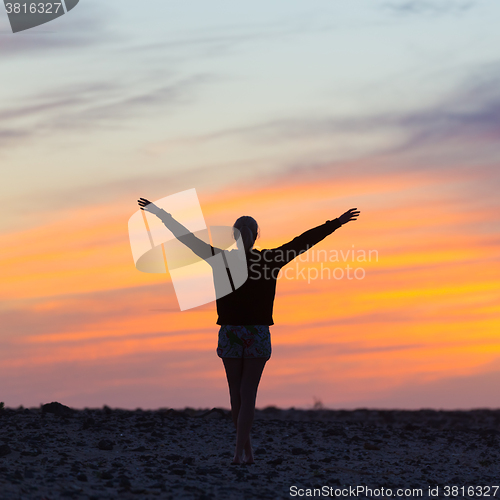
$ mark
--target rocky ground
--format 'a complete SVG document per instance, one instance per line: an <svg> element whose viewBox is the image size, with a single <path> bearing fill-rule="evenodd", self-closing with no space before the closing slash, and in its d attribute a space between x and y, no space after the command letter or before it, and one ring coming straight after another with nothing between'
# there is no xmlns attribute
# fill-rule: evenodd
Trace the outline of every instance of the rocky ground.
<svg viewBox="0 0 500 500"><path fill-rule="evenodd" d="M51 403L37 408L0 409L0 499L51 499L64 498L87 499L280 499L337 496L360 498L400 498L423 497L456 498L500 498L500 410L452 411L303 410L267 408L257 412L252 434L256 464L244 466L230 465L234 449L235 431L228 411L217 409L207 411L162 409L157 411L98 409L73 410L58 403Z"/></svg>

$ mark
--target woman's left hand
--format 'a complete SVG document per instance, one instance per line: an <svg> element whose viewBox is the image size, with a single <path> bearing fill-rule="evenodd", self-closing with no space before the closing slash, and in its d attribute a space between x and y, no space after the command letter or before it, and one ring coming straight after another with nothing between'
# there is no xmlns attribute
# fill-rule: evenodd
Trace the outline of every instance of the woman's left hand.
<svg viewBox="0 0 500 500"><path fill-rule="evenodd" d="M356 220L360 213L361 212L356 209L358 208L352 208L337 218L342 223L340 224L344 224L351 221Z"/></svg>

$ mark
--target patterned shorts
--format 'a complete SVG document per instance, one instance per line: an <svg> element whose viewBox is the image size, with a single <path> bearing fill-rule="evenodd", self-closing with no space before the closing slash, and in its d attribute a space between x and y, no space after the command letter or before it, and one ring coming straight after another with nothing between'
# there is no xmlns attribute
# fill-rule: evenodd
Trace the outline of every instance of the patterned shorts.
<svg viewBox="0 0 500 500"><path fill-rule="evenodd" d="M219 331L217 353L220 358L264 358L269 359L271 355L271 343L269 326L261 325L248 325L242 326L226 325L222 325Z"/></svg>

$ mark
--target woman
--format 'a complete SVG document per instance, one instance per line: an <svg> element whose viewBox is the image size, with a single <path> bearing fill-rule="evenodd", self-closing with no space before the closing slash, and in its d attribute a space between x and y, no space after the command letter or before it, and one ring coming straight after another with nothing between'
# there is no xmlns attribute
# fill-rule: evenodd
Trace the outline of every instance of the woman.
<svg viewBox="0 0 500 500"><path fill-rule="evenodd" d="M258 250L253 248L259 232L258 224L252 217L242 216L234 223L233 232L239 251L245 253L248 276L241 286L235 288L228 263L232 250L228 252L211 246L199 239L169 214L141 197L138 201L140 208L158 216L177 238L201 258L206 259L220 253L223 255L232 292L225 294L217 294L216 302L218 315L217 325L221 325L219 332L217 353L222 359L225 369L229 387L232 417L237 432L236 445L233 464L253 464L254 460L250 437L250 431L253 423L257 390L265 364L271 355L271 347L269 326L274 324L272 314L278 273L282 267L346 223L356 219L360 212L354 207L339 217L307 231L278 248ZM217 292L217 283L216 274L214 269L215 288Z"/></svg>

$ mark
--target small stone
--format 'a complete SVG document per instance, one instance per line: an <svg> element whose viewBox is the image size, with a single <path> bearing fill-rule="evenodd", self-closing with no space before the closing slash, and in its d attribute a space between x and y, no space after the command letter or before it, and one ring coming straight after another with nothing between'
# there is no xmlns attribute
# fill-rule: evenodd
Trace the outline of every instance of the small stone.
<svg viewBox="0 0 500 500"><path fill-rule="evenodd" d="M82 429L85 430L91 427L95 426L96 423L94 418L90 417L87 417L84 422L82 426Z"/></svg>
<svg viewBox="0 0 500 500"><path fill-rule="evenodd" d="M134 449L133 449L129 451L138 452L142 452L146 451L146 448L143 446L139 446L141 447L138 447Z"/></svg>
<svg viewBox="0 0 500 500"><path fill-rule="evenodd" d="M23 456L30 456L35 457L41 454L41 452L37 447L36 449L30 450L24 450L20 453L22 457Z"/></svg>
<svg viewBox="0 0 500 500"><path fill-rule="evenodd" d="M199 416L200 418L209 419L216 419L216 420L229 418L230 416L230 412L227 412L222 409L218 408L212 408L212 409Z"/></svg>
<svg viewBox="0 0 500 500"><path fill-rule="evenodd" d="M89 481L88 480L87 475L83 473L79 473L77 476L77 480L85 482Z"/></svg>
<svg viewBox="0 0 500 500"><path fill-rule="evenodd" d="M364 445L364 449L369 450L380 450L380 447L371 443L367 442L365 442Z"/></svg>
<svg viewBox="0 0 500 500"><path fill-rule="evenodd" d="M42 405L42 414L49 413L59 416L63 416L65 417L73 415L74 410L60 403L56 402L52 402L47 404Z"/></svg>
<svg viewBox="0 0 500 500"><path fill-rule="evenodd" d="M109 451L114 449L113 448L114 442L109 440L110 439L101 439L98 444L98 448L101 450L105 450Z"/></svg>
<svg viewBox="0 0 500 500"><path fill-rule="evenodd" d="M271 460L267 462L267 464L275 466L277 465L281 465L283 462L283 458L276 458L278 459Z"/></svg>
<svg viewBox="0 0 500 500"><path fill-rule="evenodd" d="M16 480L22 481L24 478L23 474L18 470L16 470L13 475L13 478Z"/></svg>
<svg viewBox="0 0 500 500"><path fill-rule="evenodd" d="M34 478L34 473L35 471L31 469L26 469L24 473L24 477L27 479L31 479Z"/></svg>
<svg viewBox="0 0 500 500"><path fill-rule="evenodd" d="M186 472L184 469L177 468L171 470L172 473L178 475L183 476L187 473Z"/></svg>
<svg viewBox="0 0 500 500"><path fill-rule="evenodd" d="M131 487L131 483L127 476L121 476L119 479L119 485L120 487L129 489Z"/></svg>
<svg viewBox="0 0 500 500"><path fill-rule="evenodd" d="M160 482L158 482L153 484L148 488L155 489L163 489L165 487L164 483Z"/></svg>
<svg viewBox="0 0 500 500"><path fill-rule="evenodd" d="M10 454L12 451L10 447L7 445L5 444L0 446L0 457Z"/></svg>

